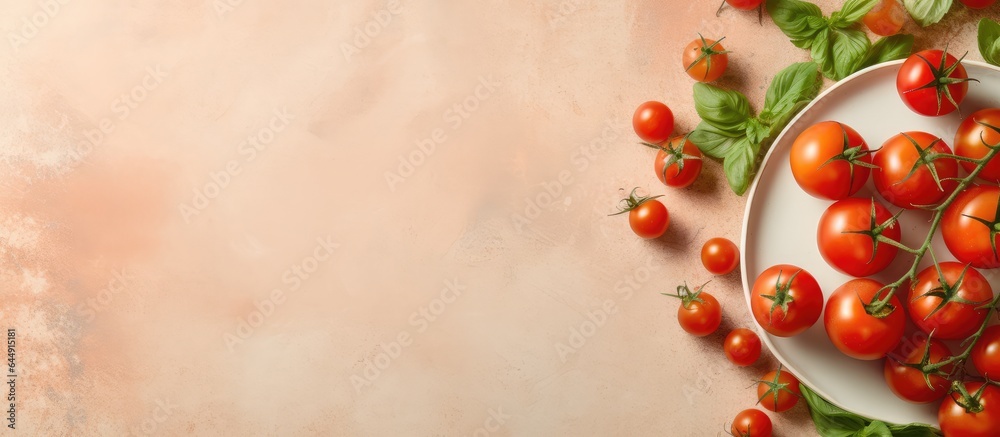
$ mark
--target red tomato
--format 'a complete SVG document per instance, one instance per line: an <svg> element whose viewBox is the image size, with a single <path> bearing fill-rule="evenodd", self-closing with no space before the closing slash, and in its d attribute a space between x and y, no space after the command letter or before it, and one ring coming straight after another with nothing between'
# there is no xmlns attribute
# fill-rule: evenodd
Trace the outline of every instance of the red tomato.
<svg viewBox="0 0 1000 437"><path fill-rule="evenodd" d="M905 104L916 113L927 116L939 116L948 114L956 110L958 105L963 101L968 91L968 75L960 60L940 50L925 50L913 54L903 63L897 75L896 89Z"/></svg>
<svg viewBox="0 0 1000 437"><path fill-rule="evenodd" d="M874 33L881 36L890 36L899 33L908 14L899 0L880 0L863 18L864 24Z"/></svg>
<svg viewBox="0 0 1000 437"><path fill-rule="evenodd" d="M953 393L944 400L938 411L938 418L941 429L945 436L966 437L996 437L1000 426L1000 388L992 385L985 385L980 382L965 382L963 390L973 397L972 402L964 402L974 404L971 412L957 402L956 399L961 399L958 393Z"/></svg>
<svg viewBox="0 0 1000 437"><path fill-rule="evenodd" d="M757 409L747 409L740 412L735 418L732 424L730 432L735 437L772 437L773 426L769 417L764 413Z"/></svg>
<svg viewBox="0 0 1000 437"><path fill-rule="evenodd" d="M732 363L742 367L748 366L754 364L761 355L761 341L757 334L748 329L742 328L738 328L730 332L727 336L724 343L724 352L726 356Z"/></svg>
<svg viewBox="0 0 1000 437"><path fill-rule="evenodd" d="M1000 108L990 108L977 111L969 116L962 122L957 131L954 144L955 154L961 156L974 159L979 159L985 156L989 150L988 146L995 146L1000 145L1000 131L979 123L983 123L995 127L1000 127ZM985 166L978 175L978 177L995 183L1000 182L1000 158L993 157ZM976 165L972 162L960 161L963 168L970 173L975 169Z"/></svg>
<svg viewBox="0 0 1000 437"><path fill-rule="evenodd" d="M1000 379L1000 325L995 325L987 328L974 347L971 355L974 366L981 376L986 377L994 381Z"/></svg>
<svg viewBox="0 0 1000 437"><path fill-rule="evenodd" d="M654 162L654 169L659 180L667 186L682 188L691 185L699 175L702 169L702 154L695 144L690 141L687 136L673 137L665 146L654 146L659 149Z"/></svg>
<svg viewBox="0 0 1000 437"><path fill-rule="evenodd" d="M1000 223L1000 188L993 186L974 186L959 194L951 205L946 209L941 222L941 233L948 248L958 261L980 268L993 268L1000 267L1000 258L996 251L998 232L997 223Z"/></svg>
<svg viewBox="0 0 1000 437"><path fill-rule="evenodd" d="M627 198L622 199L620 211L611 215L628 213L630 226L635 234L646 239L658 238L664 234L669 224L669 214L666 208L662 203L655 199L660 196L649 197L645 196L635 196L638 188L634 188Z"/></svg>
<svg viewBox="0 0 1000 437"><path fill-rule="evenodd" d="M902 208L912 209L917 207L934 205L945 199L959 185L956 180L958 164L954 159L945 158L929 161L935 154L952 154L951 149L939 138L925 132L908 132L896 135L888 139L874 156L872 162L878 167L872 171L872 175L876 188L882 197L891 203Z"/></svg>
<svg viewBox="0 0 1000 437"><path fill-rule="evenodd" d="M905 316L899 299L894 295L888 303L895 309L880 319L867 313L864 304L871 302L885 284L869 279L854 279L837 288L829 297L824 315L824 323L828 337L835 346L846 355L859 360L875 360L883 357L897 346L903 335L905 324Z"/></svg>
<svg viewBox="0 0 1000 437"><path fill-rule="evenodd" d="M723 75L728 65L728 53L720 43L724 37L718 41L704 38L699 35L699 39L694 40L684 49L683 56L683 65L688 75L697 81L704 82L713 82Z"/></svg>
<svg viewBox="0 0 1000 437"><path fill-rule="evenodd" d="M716 331L721 323L721 307L717 300L710 294L703 291L704 284L692 292L685 284L677 287L677 294L660 293L664 295L679 298L682 302L677 315L680 326L687 332L695 336L701 337L709 335Z"/></svg>
<svg viewBox="0 0 1000 437"><path fill-rule="evenodd" d="M704 266L709 272L718 275L724 275L733 271L739 264L740 258L739 249L731 240L716 237L709 240L703 245L701 252L701 259Z"/></svg>
<svg viewBox="0 0 1000 437"><path fill-rule="evenodd" d="M861 136L852 128L839 122L825 121L809 127L798 136L792 146L790 153L790 165L796 181L801 188L812 196L823 199L838 200L848 197L858 192L868 179L872 160L869 148Z"/></svg>
<svg viewBox="0 0 1000 437"><path fill-rule="evenodd" d="M889 387L898 397L909 402L918 403L929 403L940 399L948 393L950 382L944 377L934 374L928 375L931 384L930 388L921 371L905 364L915 365L932 364L938 363L952 356L950 349L942 342L936 339L930 339L929 351L927 351L928 339L923 339L915 343L908 352L901 350L907 348L902 346L895 352L885 359L884 376ZM929 352L927 363L922 362L925 352ZM952 367L948 366L941 369L946 373L950 373Z"/></svg>
<svg viewBox="0 0 1000 437"><path fill-rule="evenodd" d="M798 379L786 371L779 367L778 370L770 372L760 381L758 381L758 401L761 406L771 411L778 412L783 412L793 407L798 401L801 395Z"/></svg>
<svg viewBox="0 0 1000 437"><path fill-rule="evenodd" d="M987 315L987 310L976 308L991 301L994 293L984 276L975 269L956 262L940 262L939 266L946 284L942 284L938 270L932 265L920 272L911 286L908 310L913 322L923 331L929 333L933 331L934 338L946 340L967 338L979 329ZM933 292L944 293L946 299L928 294ZM954 299L963 299L971 303L962 303Z"/></svg>
<svg viewBox="0 0 1000 437"><path fill-rule="evenodd" d="M834 203L825 211L820 220L817 232L817 243L820 252L826 262L839 271L857 277L869 276L883 270L893 261L898 251L897 247L878 241L877 236L881 235L897 242L901 239L900 227L890 212L880 203L871 198L847 198Z"/></svg>
<svg viewBox="0 0 1000 437"><path fill-rule="evenodd" d="M745 10L752 10L760 7L764 0L725 0L728 4L736 9Z"/></svg>
<svg viewBox="0 0 1000 437"><path fill-rule="evenodd" d="M960 0L963 5L972 9L983 9L993 5L997 0Z"/></svg>
<svg viewBox="0 0 1000 437"><path fill-rule="evenodd" d="M770 334L781 337L790 337L801 333L816 323L822 313L824 298L820 287L813 276L803 269L792 265L780 264L768 268L757 277L752 290L751 301L752 312L758 324Z"/></svg>
<svg viewBox="0 0 1000 437"><path fill-rule="evenodd" d="M636 110L633 117L633 126L636 134L646 142L657 144L666 141L670 136L674 128L674 117L671 110L664 104L656 101L649 101L640 105Z"/></svg>

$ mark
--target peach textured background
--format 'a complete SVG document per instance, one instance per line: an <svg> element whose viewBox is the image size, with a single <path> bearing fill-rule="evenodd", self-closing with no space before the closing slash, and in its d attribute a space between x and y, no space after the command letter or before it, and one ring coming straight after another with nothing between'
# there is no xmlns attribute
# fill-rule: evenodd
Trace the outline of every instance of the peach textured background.
<svg viewBox="0 0 1000 437"><path fill-rule="evenodd" d="M228 0L122 1L19 0L5 4L0 25L9 42L0 49L0 189L0 322L18 330L18 430L26 435L476 435L718 435L737 412L756 401L750 382L775 366L770 356L746 370L727 363L720 348L727 329L750 324L737 274L715 279L711 288L725 307L725 328L704 340L685 335L675 321L676 302L659 295L682 281L707 281L697 255L702 242L713 235L738 240L744 201L728 191L718 163L710 162L693 189L665 191L652 174L652 151L638 147L629 120L642 100L664 100L674 109L681 132L695 127L690 80L680 68L680 49L698 33L728 36L725 46L734 52L721 85L742 90L758 105L770 78L783 65L808 59L766 18L729 9L716 19L714 1L551 2L509 1L431 3L405 0L389 14L386 1L353 2ZM610 217L619 188L635 186L660 194L673 215L669 234L648 243L633 236L623 217ZM945 23L918 33L918 45L970 50L970 59L981 59L974 45L976 16L959 7ZM804 405L774 417L779 436L813 435ZM386 179L425 137L440 140L403 181L390 186ZM343 50L378 13L392 20L349 56ZM583 325L604 304L614 309L595 333ZM526 207L548 187L556 193L538 212ZM449 280L459 284L461 295L439 296ZM316 240L328 238L338 246L329 257ZM477 109L457 118L453 106L465 102ZM590 335L582 345L570 338L581 327ZM196 189L209 192L192 211ZM840 1L820 1L827 13ZM260 150L241 143L256 136ZM515 227L517 212L531 223ZM265 303L276 289L278 304Z"/></svg>

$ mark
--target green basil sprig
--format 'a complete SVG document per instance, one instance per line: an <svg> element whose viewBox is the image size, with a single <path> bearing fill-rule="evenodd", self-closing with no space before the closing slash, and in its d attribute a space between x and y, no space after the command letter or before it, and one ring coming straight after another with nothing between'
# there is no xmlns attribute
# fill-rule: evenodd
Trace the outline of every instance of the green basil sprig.
<svg viewBox="0 0 1000 437"><path fill-rule="evenodd" d="M937 437L943 435L936 429L924 424L895 425L862 417L844 410L830 403L812 391L804 385L800 385L801 394L807 403L814 423L819 434L823 437Z"/></svg>
<svg viewBox="0 0 1000 437"><path fill-rule="evenodd" d="M915 22L924 27L934 24L940 21L949 10L953 4L953 0L903 0L903 4Z"/></svg>
<svg viewBox="0 0 1000 437"><path fill-rule="evenodd" d="M834 80L839 80L861 69L874 64L909 56L913 41L912 35L900 35L881 39L873 46L865 33L857 28L857 24L879 0L847 0L841 10L832 13L829 18L823 16L822 11L814 4L799 0L767 0L767 9L776 25L786 34L797 47L810 50L813 60L818 63L823 75Z"/></svg>
<svg viewBox="0 0 1000 437"><path fill-rule="evenodd" d="M688 138L706 155L723 160L723 168L731 188L738 196L745 193L756 170L758 156L762 147L768 143L782 130L784 126L802 107L816 96L822 84L817 71L817 65L811 61L791 65L777 74L768 88L763 109L759 116L753 117L747 98L741 93L702 83L694 84L694 95L695 107L702 121Z"/></svg>
<svg viewBox="0 0 1000 437"><path fill-rule="evenodd" d="M1000 24L984 17L980 22L978 28L978 44L980 52L986 62L1000 67Z"/></svg>

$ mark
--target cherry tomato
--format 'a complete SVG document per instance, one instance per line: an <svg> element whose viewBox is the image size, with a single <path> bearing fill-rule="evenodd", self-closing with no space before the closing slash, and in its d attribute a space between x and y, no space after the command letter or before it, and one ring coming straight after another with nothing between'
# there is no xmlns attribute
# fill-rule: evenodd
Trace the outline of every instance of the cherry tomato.
<svg viewBox="0 0 1000 437"><path fill-rule="evenodd" d="M779 337L788 337L800 334L817 322L822 312L824 299L820 286L812 275L803 269L792 265L780 264L768 268L757 277L751 293L751 308L756 321L766 332Z"/></svg>
<svg viewBox="0 0 1000 437"><path fill-rule="evenodd" d="M713 82L723 75L728 65L728 53L720 43L724 38L718 40L706 39L699 35L699 39L695 39L684 49L683 56L683 65L687 74L695 80L701 82Z"/></svg>
<svg viewBox="0 0 1000 437"><path fill-rule="evenodd" d="M980 123L1000 128L1000 108L989 108L980 110L972 114L963 121L957 131L954 144L955 154L961 156L974 159L979 159L985 156L989 150L988 146L995 146L1000 145L1000 131L984 125ZM978 175L979 178L996 183L1000 181L1000 158L993 157L985 166ZM976 165L972 162L960 161L963 168L970 173L975 169Z"/></svg>
<svg viewBox="0 0 1000 437"><path fill-rule="evenodd" d="M951 205L946 209L941 222L941 230L943 238L949 250L958 261L980 268L993 268L1000 267L1000 258L995 249L1000 243L997 239L1000 232L997 225L1000 221L1000 187L983 185L971 187L958 195Z"/></svg>
<svg viewBox="0 0 1000 437"><path fill-rule="evenodd" d="M757 409L746 409L737 414L733 421L730 432L735 437L771 437L773 430L772 420L763 412Z"/></svg>
<svg viewBox="0 0 1000 437"><path fill-rule="evenodd" d="M880 319L867 313L863 303L871 303L884 284L870 279L854 279L840 286L829 297L824 315L824 323L828 337L835 346L846 355L859 360L874 360L882 358L898 345L904 333L905 323L904 311L899 300L895 295L888 302L894 310Z"/></svg>
<svg viewBox="0 0 1000 437"><path fill-rule="evenodd" d="M732 363L742 367L748 366L754 364L761 355L761 341L757 334L748 329L742 328L738 328L730 332L727 336L724 343L724 352L726 356Z"/></svg>
<svg viewBox="0 0 1000 437"><path fill-rule="evenodd" d="M646 239L658 238L664 234L669 224L669 214L665 206L655 198L660 196L647 197L635 195L638 188L634 188L627 198L622 199L620 211L611 215L628 213L630 226L635 234Z"/></svg>
<svg viewBox="0 0 1000 437"><path fill-rule="evenodd" d="M672 112L665 104L654 101L649 101L640 105L636 110L633 117L633 126L636 133L640 138L647 142L657 144L664 142L669 138L674 128L674 117Z"/></svg>
<svg viewBox="0 0 1000 437"><path fill-rule="evenodd" d="M937 270L933 265L918 273L910 288L910 296L907 306L914 323L923 331L929 333L933 331L934 338L946 340L967 338L979 329L987 315L987 310L977 308L993 300L993 292L985 277L975 269L956 262L941 262L939 265L944 285ZM935 294L944 292L945 300ZM954 300L961 299L968 303Z"/></svg>
<svg viewBox="0 0 1000 437"><path fill-rule="evenodd" d="M704 285L697 287L693 293L686 284L677 287L677 294L661 293L667 296L679 298L682 302L677 315L680 326L688 333L698 337L706 336L715 332L721 323L722 310L719 302L710 294L703 291Z"/></svg>
<svg viewBox="0 0 1000 437"><path fill-rule="evenodd" d="M695 144L690 141L687 136L673 137L665 146L657 146L659 150L654 161L654 171L661 182L668 186L682 188L691 185L699 176L702 169L702 154Z"/></svg>
<svg viewBox="0 0 1000 437"><path fill-rule="evenodd" d="M790 163L793 175L799 186L810 195L821 199L839 200L850 196L858 192L868 179L872 160L870 150L861 136L852 128L839 122L825 121L811 126L799 134L792 146L790 153Z"/></svg>
<svg viewBox="0 0 1000 437"><path fill-rule="evenodd" d="M725 0L729 5L736 9L745 10L752 10L760 7L764 0Z"/></svg>
<svg viewBox="0 0 1000 437"><path fill-rule="evenodd" d="M960 398L958 393L953 393L946 398L939 408L938 415L939 425L945 436L966 437L996 437L1000 426L1000 388L979 382L965 382L964 391L976 397L973 411L968 410L955 400Z"/></svg>
<svg viewBox="0 0 1000 437"><path fill-rule="evenodd" d="M971 355L974 366L981 376L994 380L1000 379L1000 325L995 325L987 328L974 347Z"/></svg>
<svg viewBox="0 0 1000 437"><path fill-rule="evenodd" d="M709 272L718 275L724 275L729 273L736 269L739 264L740 258L739 248L731 241L727 239L717 237L709 240L704 244L701 250L701 259L704 266Z"/></svg>
<svg viewBox="0 0 1000 437"><path fill-rule="evenodd" d="M984 9L988 7L993 5L997 0L960 0L963 5L972 9Z"/></svg>
<svg viewBox="0 0 1000 437"><path fill-rule="evenodd" d="M940 116L954 112L964 99L968 91L968 74L958 59L940 50L924 50L913 54L903 63L897 75L896 87L899 95L905 104L916 113L927 116Z"/></svg>
<svg viewBox="0 0 1000 437"><path fill-rule="evenodd" d="M880 0L863 18L864 24L874 33L881 36L890 36L899 33L908 14L899 0Z"/></svg>
<svg viewBox="0 0 1000 437"><path fill-rule="evenodd" d="M871 198L847 198L834 203L825 211L820 220L817 232L817 243L820 252L826 262L839 271L857 277L869 276L883 270L893 261L898 251L897 247L878 241L877 237L881 235L897 242L901 239L900 227L891 213L880 203Z"/></svg>
<svg viewBox="0 0 1000 437"><path fill-rule="evenodd" d="M948 393L950 384L947 378L934 374L927 375L931 385L929 388L923 373L919 370L906 364L917 365L938 363L952 356L950 349L942 342L936 339L931 339L928 351L928 340L924 338L909 346L902 345L885 360L883 373L889 388L900 398L909 402L918 403L929 403L940 399ZM945 366L942 370L947 373L951 372L953 366ZM929 351L927 363L923 363L924 352Z"/></svg>
<svg viewBox="0 0 1000 437"><path fill-rule="evenodd" d="M783 412L793 407L798 401L801 395L798 379L783 369L779 367L779 369L766 374L762 380L758 381L758 394L759 404L763 407L771 411L778 412Z"/></svg>
<svg viewBox="0 0 1000 437"><path fill-rule="evenodd" d="M956 180L958 164L954 159L942 158L930 161L935 154L951 154L951 149L939 138L925 132L906 132L894 136L888 139L874 156L872 162L878 167L871 171L875 186L882 197L891 203L902 208L912 209L917 207L934 205L945 199L955 188L958 184ZM934 172L930 171L933 165Z"/></svg>

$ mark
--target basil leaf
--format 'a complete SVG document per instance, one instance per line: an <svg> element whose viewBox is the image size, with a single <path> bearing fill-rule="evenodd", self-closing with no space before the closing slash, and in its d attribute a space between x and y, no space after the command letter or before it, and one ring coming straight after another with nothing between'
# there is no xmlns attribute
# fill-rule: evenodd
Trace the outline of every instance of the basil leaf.
<svg viewBox="0 0 1000 437"><path fill-rule="evenodd" d="M919 24L924 27L931 25L940 21L949 10L953 2L952 0L903 0L904 5L914 20Z"/></svg>
<svg viewBox="0 0 1000 437"><path fill-rule="evenodd" d="M785 35L789 37L794 45L800 48L810 48L817 33L826 27L826 22L819 7L814 4L797 0L767 0L766 8L773 21Z"/></svg>
<svg viewBox="0 0 1000 437"><path fill-rule="evenodd" d="M735 135L743 130L745 122L750 116L750 108L746 97L739 92L723 89L709 84L697 83L694 87L694 98L696 110L702 120L722 131Z"/></svg>
<svg viewBox="0 0 1000 437"><path fill-rule="evenodd" d="M832 47L833 65L833 75L826 75L832 79L840 80L850 75L855 72L868 51L871 45L865 33L859 30L833 30L830 34L830 42Z"/></svg>
<svg viewBox="0 0 1000 437"><path fill-rule="evenodd" d="M886 424L879 421L873 421L846 411L831 404L804 385L800 385L801 393L808 406L818 433L824 437L882 436L889 437L936 437L941 435L939 431L929 426L921 424L912 424L903 426Z"/></svg>
<svg viewBox="0 0 1000 437"><path fill-rule="evenodd" d="M721 159L726 157L736 141L744 136L743 132L735 133L722 131L708 123L703 121L697 127L689 136L689 140L696 145L703 154L715 158Z"/></svg>
<svg viewBox="0 0 1000 437"><path fill-rule="evenodd" d="M757 156L761 145L752 143L744 136L736 141L725 158L723 166L725 174L731 188L737 195L742 196L749 187L752 178L755 172L757 162Z"/></svg>
<svg viewBox="0 0 1000 437"><path fill-rule="evenodd" d="M893 437L888 427L884 422L878 421L873 421L866 427L857 433L856 432L855 436L860 437Z"/></svg>
<svg viewBox="0 0 1000 437"><path fill-rule="evenodd" d="M980 52L986 62L995 65L1000 66L1000 24L984 17L979 23L978 32L978 44Z"/></svg>
<svg viewBox="0 0 1000 437"><path fill-rule="evenodd" d="M767 91L763 110L760 118L767 123L774 124L782 119L786 122L788 118L800 109L803 103L810 101L817 95L822 84L818 73L817 64L810 62L794 63L777 74L772 81Z"/></svg>
<svg viewBox="0 0 1000 437"><path fill-rule="evenodd" d="M841 10L833 13L830 19L831 25L840 28L849 28L855 24L877 4L879 0L847 0Z"/></svg>
<svg viewBox="0 0 1000 437"><path fill-rule="evenodd" d="M899 59L904 59L910 55L914 41L913 35L905 34L898 34L891 36L882 38L875 42L860 63L858 69L863 69L881 63Z"/></svg>

